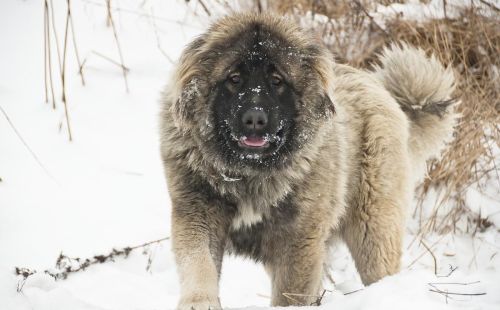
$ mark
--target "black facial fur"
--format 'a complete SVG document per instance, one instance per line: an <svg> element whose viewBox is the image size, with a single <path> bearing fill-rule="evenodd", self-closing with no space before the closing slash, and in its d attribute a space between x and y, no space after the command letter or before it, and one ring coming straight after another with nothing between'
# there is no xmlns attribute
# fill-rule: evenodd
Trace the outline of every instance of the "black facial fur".
<svg viewBox="0 0 500 310"><path fill-rule="evenodd" d="M250 165L254 167L267 167L283 165L292 150L295 132L295 118L297 114L297 95L291 82L287 80L276 63L261 48L263 42L257 29L250 49L241 57L242 61L236 63L227 70L227 75L214 86L213 115L217 130L217 144L225 158L229 163ZM248 147L241 141L246 139L266 140L266 145L261 147Z"/></svg>

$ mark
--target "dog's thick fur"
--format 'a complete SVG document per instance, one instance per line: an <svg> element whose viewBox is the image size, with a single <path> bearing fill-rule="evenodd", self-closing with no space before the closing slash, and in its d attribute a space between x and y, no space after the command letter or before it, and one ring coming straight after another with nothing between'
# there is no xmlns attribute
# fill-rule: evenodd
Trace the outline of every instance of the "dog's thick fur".
<svg viewBox="0 0 500 310"><path fill-rule="evenodd" d="M218 284L222 260L225 252L247 255L263 263L272 280L272 305L310 304L319 292L329 245L340 236L349 247L363 282L367 285L399 271L406 209L410 203L416 179L423 175L425 160L438 154L451 133L455 118L450 98L454 85L453 74L433 57L427 57L423 51L401 44L386 49L380 57L380 65L370 72L361 71L347 66L335 64L332 55L319 41L288 19L264 14L237 14L221 19L185 49L172 80L164 94L161 118L161 149L172 205L172 239L181 285L180 309L219 309ZM257 33L267 38L267 51L287 67L288 75L301 97L296 122L298 147L274 164L262 168L226 161L213 141L218 133L213 123L212 94L215 82L225 78L227 67L251 49L240 40ZM289 299L283 293L299 294Z"/></svg>

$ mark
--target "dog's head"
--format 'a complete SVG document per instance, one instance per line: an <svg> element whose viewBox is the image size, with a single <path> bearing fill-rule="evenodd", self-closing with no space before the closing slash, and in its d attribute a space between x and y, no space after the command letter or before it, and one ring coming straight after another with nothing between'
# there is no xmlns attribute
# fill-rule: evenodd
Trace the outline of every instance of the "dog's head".
<svg viewBox="0 0 500 310"><path fill-rule="evenodd" d="M302 30L290 20L270 15L256 14L238 14L220 19L203 35L190 44L185 50L174 78L175 84L171 107L177 127L198 141L201 151L206 153L207 159L226 166L248 167L252 169L269 169L283 167L289 164L297 152L307 148L324 122L328 121L334 110L330 94L332 88L333 58L324 46L312 34Z"/></svg>

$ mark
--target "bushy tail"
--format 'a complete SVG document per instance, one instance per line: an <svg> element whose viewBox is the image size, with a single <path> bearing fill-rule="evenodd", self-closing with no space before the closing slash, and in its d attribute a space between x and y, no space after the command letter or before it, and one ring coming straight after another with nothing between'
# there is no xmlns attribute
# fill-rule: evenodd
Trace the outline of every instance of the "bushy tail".
<svg viewBox="0 0 500 310"><path fill-rule="evenodd" d="M450 68L446 68L433 56L427 57L424 51L405 44L394 45L385 49L380 57L380 66L375 66L374 73L396 100L411 122L409 146L413 161L419 171L424 171L421 166L431 157L439 155L446 142L451 136L457 115L454 111L456 101L452 99L451 95L455 87L455 81L453 72Z"/></svg>

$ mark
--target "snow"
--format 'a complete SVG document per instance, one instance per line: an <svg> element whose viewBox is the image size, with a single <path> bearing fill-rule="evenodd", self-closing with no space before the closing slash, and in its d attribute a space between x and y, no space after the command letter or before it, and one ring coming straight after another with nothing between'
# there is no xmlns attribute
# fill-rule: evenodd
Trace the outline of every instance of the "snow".
<svg viewBox="0 0 500 310"><path fill-rule="evenodd" d="M187 7L184 1L112 1L114 16L125 64L131 70L128 75L129 93L125 91L121 68L94 53L120 60L111 28L106 27L105 1L73 0L72 5L76 36L81 59L86 59L84 70L86 85L81 85L72 44L68 45L67 91L73 142L68 141L63 106L60 98L61 86L56 74L58 67L54 45L52 50L57 110L44 102L43 61L43 6L41 1L12 0L0 3L0 32L3 46L0 59L0 105L41 164L41 166L16 134L1 112L0 121L0 308L10 310L39 309L56 310L173 309L179 297L179 290L173 257L168 241L148 246L145 251L135 249L128 258L90 267L84 271L57 281L41 271L52 268L62 250L67 256L84 258L108 252L113 248L136 245L169 236L170 208L158 147L157 124L160 92L172 68L171 60L177 59L183 47L208 26L197 1L192 1ZM459 267L447 277L436 277L432 256L418 241L412 242L417 232L415 222L409 222L401 273L384 279L369 287L363 288L347 250L342 244L332 251L332 275L337 285L325 282L327 288L321 308L354 309L497 309L500 302L500 241L499 194L496 188L486 194L473 190L467 195L468 202L495 224L484 232L478 232L475 237L465 234L426 236L425 243L437 258L437 275L448 275L450 266ZM239 258L227 257L223 266L220 293L223 306L231 308L266 309L269 303L270 283L261 265ZM447 299L441 294L428 291L432 282L449 283L474 283L468 285L452 284L435 286L444 291L468 293L487 293L479 296L451 296ZM54 1L59 41L63 39L65 1ZM14 267L26 267L39 271L24 281L14 274Z"/></svg>
<svg viewBox="0 0 500 310"><path fill-rule="evenodd" d="M376 21L383 25L383 19L398 17L413 21L422 21L428 19L455 18L459 16L461 8L470 8L472 4L476 10L485 16L495 16L495 14L491 8L486 4L481 1L456 0L452 1L433 0L427 1L410 0L403 3L393 3L387 6L380 4L376 6L374 17ZM498 5L498 0L488 2L494 5Z"/></svg>

